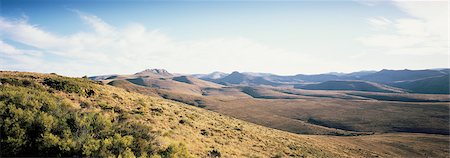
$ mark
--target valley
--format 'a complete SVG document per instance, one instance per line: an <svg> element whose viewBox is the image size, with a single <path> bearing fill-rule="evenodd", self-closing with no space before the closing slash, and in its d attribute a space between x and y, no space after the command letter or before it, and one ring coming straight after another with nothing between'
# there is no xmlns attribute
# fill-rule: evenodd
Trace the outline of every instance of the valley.
<svg viewBox="0 0 450 158"><path fill-rule="evenodd" d="M106 85L102 82L92 81L82 78L70 78L52 74L45 74L14 72L0 72L0 79L0 101L2 117L2 137L2 150L2 155L33 155L62 156L77 153L88 156L106 156L117 155L126 157L141 156L166 157L350 157L445 157L449 151L448 146L449 142L448 131L444 129L448 115L443 113L448 109L448 105L439 103L422 103L406 104L402 102L391 102L362 99L355 96L355 101L334 98L330 96L344 96L349 94L334 92L299 91L311 95L317 93L328 96L324 98L289 94L264 88L247 92L240 87L207 88L209 92L200 92L195 88L189 86L177 87L191 89L185 93L174 93L169 85L165 89L153 88L134 84L119 76L113 81L108 81L112 86ZM271 99L255 98L251 95L286 97L284 95L300 97L293 99ZM96 143L104 144L111 140L124 142L121 147L103 145L97 149ZM40 123L41 118L55 120L60 127ZM16 135L8 130L19 123L18 130L23 131L25 135ZM38 117L34 122L26 123L35 113ZM44 138L31 134L34 132L43 132ZM31 141L31 146L14 142ZM74 118L75 124L64 124ZM419 129L411 129L410 122ZM43 139L47 140L44 144L38 143ZM37 110L38 106L43 106L42 111ZM427 119L431 114L437 117ZM17 118L23 119L6 123ZM35 131L32 126L40 127ZM184 77L181 83L186 85ZM189 83L201 83L194 80ZM309 135L297 134L293 133L304 133ZM91 117L96 118L90 122ZM435 99L443 99L439 96ZM399 123L392 125L395 121Z"/></svg>
<svg viewBox="0 0 450 158"><path fill-rule="evenodd" d="M444 94L427 94L407 93L402 89L381 84L368 82L375 87L379 88L352 90L354 80L345 81L345 85L335 84L330 81L324 82L335 87L344 87L345 90L309 90L286 86L280 86L260 85L260 79L253 83L255 76L249 80L241 76L232 83L245 82L245 84L231 84L226 85L216 84L225 81L221 80L216 83L188 76L174 77L149 77L135 76L122 79L103 80L105 83L128 90L148 95L157 96L203 108L257 124L290 132L301 134L337 135L344 136L400 132L438 134L448 135L449 114L448 116L450 97ZM234 71L228 78L239 75ZM386 91L379 92L380 88ZM149 76L158 75L153 73Z"/></svg>
<svg viewBox="0 0 450 158"><path fill-rule="evenodd" d="M93 0L0 0L0 157L135 158L450 158L450 107L449 0L424 1L410 0L234 0Z"/></svg>

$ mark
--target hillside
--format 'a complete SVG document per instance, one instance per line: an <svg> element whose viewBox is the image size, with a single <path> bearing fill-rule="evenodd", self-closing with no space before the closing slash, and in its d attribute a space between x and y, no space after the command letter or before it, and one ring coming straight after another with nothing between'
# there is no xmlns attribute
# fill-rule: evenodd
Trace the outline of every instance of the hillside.
<svg viewBox="0 0 450 158"><path fill-rule="evenodd" d="M425 156L442 157L448 154L448 140L447 136L417 134L413 135L403 135L399 134L353 137L330 137L297 135L252 124L198 108L162 99L130 92L100 83L81 78L68 78L52 74L48 75L44 74L9 72L0 72L0 89L1 156L98 156L102 157L113 156L131 157L135 156L170 157L303 157L358 157L379 156L383 157L402 156ZM372 148L380 145L384 148Z"/></svg>
<svg viewBox="0 0 450 158"><path fill-rule="evenodd" d="M413 94L403 93L384 93L349 91L306 90L287 88L276 88L252 86L233 86L218 88L202 88L202 95L194 95L177 91L141 86L122 80L117 80L109 83L109 84L129 90L148 95L157 96L168 99L207 109L258 124L295 133L305 134L338 135L355 135L373 132L400 132L448 134L448 112L448 95ZM402 116L408 116L416 118L405 122ZM385 115L384 119L378 118L381 114ZM361 112L367 115L360 116Z"/></svg>
<svg viewBox="0 0 450 158"><path fill-rule="evenodd" d="M432 94L448 94L448 82L444 82L445 76L449 77L449 69L442 68L440 69L410 70L390 70L384 69L380 71L361 71L349 73L342 73L334 72L322 74L317 74L309 75L301 74L286 76L277 75L268 73L242 72L244 73L234 72L231 74L227 74L216 72L204 75L189 75L193 77L225 85L256 86L291 87L322 90L351 90L362 91L385 92L397 92L400 90L392 90L397 88L405 89L406 92ZM105 76L100 76L95 79L100 79ZM438 77L444 77L440 79L440 81ZM342 81L348 81L346 83Z"/></svg>
<svg viewBox="0 0 450 158"><path fill-rule="evenodd" d="M198 86L202 88L208 87L209 88L220 88L224 86L210 82L198 79L193 77L187 76L176 76L178 77L173 77L172 80L189 84Z"/></svg>
<svg viewBox="0 0 450 158"><path fill-rule="evenodd" d="M199 78L205 80L218 79L226 76L229 75L229 74L221 72L216 72L218 71L207 74L197 74L191 75L192 77Z"/></svg>
<svg viewBox="0 0 450 158"><path fill-rule="evenodd" d="M316 84L309 84L302 86L297 86L294 88L298 88L312 90L345 90L358 91L379 92L395 93L402 92L403 90L385 85L366 81L348 80L350 81L328 81Z"/></svg>
<svg viewBox="0 0 450 158"><path fill-rule="evenodd" d="M145 70L144 70L140 72L133 74L136 76L140 76L157 77L169 77L174 76L166 70L164 69L147 69Z"/></svg>
<svg viewBox="0 0 450 158"><path fill-rule="evenodd" d="M450 82L450 76L448 75L444 75L442 76L425 78L423 79L419 79L410 81L406 81L398 82L392 84L393 86L402 88L414 93L418 93L439 94L450 94L450 86L449 88Z"/></svg>
<svg viewBox="0 0 450 158"><path fill-rule="evenodd" d="M219 79L211 80L213 82L225 85L265 85L276 86L281 84L273 82L267 80L263 77L257 76L253 76L249 74L241 73L235 71L229 75Z"/></svg>
<svg viewBox="0 0 450 158"><path fill-rule="evenodd" d="M426 78L431 77L435 77L439 76L446 75L445 73L437 70L407 70L409 69L401 70L387 70L385 69L378 72L367 75L361 77L362 80L377 82L382 83L390 83L400 81L414 80Z"/></svg>

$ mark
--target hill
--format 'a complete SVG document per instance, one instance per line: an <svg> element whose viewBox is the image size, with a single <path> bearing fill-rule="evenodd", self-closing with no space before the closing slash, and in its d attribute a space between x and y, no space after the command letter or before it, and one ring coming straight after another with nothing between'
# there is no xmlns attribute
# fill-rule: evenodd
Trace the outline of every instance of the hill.
<svg viewBox="0 0 450 158"><path fill-rule="evenodd" d="M302 83L309 82L322 82L332 80L336 80L353 79L352 77L342 76L340 76L332 74L322 74L312 75L296 74L298 75L290 76L285 76L273 75L266 77L269 80L275 82L283 83L288 84Z"/></svg>
<svg viewBox="0 0 450 158"><path fill-rule="evenodd" d="M437 70L407 70L409 69L401 70L387 70L385 69L378 72L372 74L366 75L361 77L361 80L371 81L375 82L384 83L389 83L401 81L414 80L426 78L431 77L435 77L439 76L446 75L444 72Z"/></svg>
<svg viewBox="0 0 450 158"><path fill-rule="evenodd" d="M280 84L273 82L272 82L268 80L263 77L257 76L253 76L249 74L240 73L236 71L229 75L215 80L210 80L216 83L227 85L266 85L275 86L280 85Z"/></svg>
<svg viewBox="0 0 450 158"><path fill-rule="evenodd" d="M140 72L133 74L136 76L140 76L157 77L169 77L174 76L166 70L164 69L147 69L145 70L144 70Z"/></svg>
<svg viewBox="0 0 450 158"><path fill-rule="evenodd" d="M263 73L243 72L245 73L234 72L228 75L222 73L216 72L206 75L190 75L193 77L225 85L255 86L259 86L263 85L267 86L284 87L305 87L308 89L318 89L341 90L359 90L359 88L364 89L361 91L374 91L370 89L375 89L375 92L392 92L392 89L401 88L408 90L408 92L434 94L445 94L448 92L445 88L448 83L442 81L431 83L431 81L425 81L429 78L445 76L449 76L449 68L442 68L440 69L410 70L390 70L384 69L380 71L363 71L348 73L338 73L334 72L330 73L309 75L301 74L287 76L283 76L267 73ZM361 82L352 84L361 86L367 85L369 90L364 90L365 88L361 87L357 88L349 87L351 84L344 85L340 82L339 84L335 81L342 81L355 82L356 79ZM377 88L378 84L383 87L390 86L388 91ZM425 80L420 82L421 87L413 83L415 80ZM339 86L334 87L330 87L332 82L336 82ZM317 84L317 83L326 82L318 85L308 85L312 83ZM434 87L426 88L428 85ZM363 81L367 81L367 83L362 83ZM342 87L347 85L347 88ZM322 88L317 86L324 86Z"/></svg>
<svg viewBox="0 0 450 158"><path fill-rule="evenodd" d="M347 91L309 90L286 88L274 88L259 86L231 86L219 88L202 88L202 95L197 95L170 90L136 85L129 82L117 80L109 83L112 85L144 94L165 98L214 111L258 124L295 133L308 134L347 135L358 135L367 132L410 132L448 134L448 126L446 126L448 115L445 111L449 109L447 104L449 100L447 95L434 95L398 93L390 93ZM401 117L406 115L417 118L404 122ZM380 114L387 116L382 120L378 119ZM361 117L359 113L368 113ZM436 125L429 122L441 122Z"/></svg>
<svg viewBox="0 0 450 158"><path fill-rule="evenodd" d="M198 79L193 77L187 76L176 76L178 77L173 77L172 80L180 82L189 84L198 86L202 88L207 88L205 87L212 88L220 88L224 86L210 82Z"/></svg>
<svg viewBox="0 0 450 158"><path fill-rule="evenodd" d="M403 90L385 85L366 81L349 80L347 81L328 81L316 84L309 84L302 86L296 86L295 88L307 89L312 90L343 90L360 91L377 92L398 93L403 91Z"/></svg>
<svg viewBox="0 0 450 158"><path fill-rule="evenodd" d="M79 156L108 157L112 156L131 157L137 156L146 157L280 157L288 156L293 157L368 157L373 156L392 157L398 156L421 157L425 156L444 157L449 153L447 136L417 134L395 134L353 137L331 137L298 135L256 125L235 119L202 109L163 99L134 93L83 78L71 78L50 74L7 72L0 72L0 90L1 156L63 156L68 157Z"/></svg>
<svg viewBox="0 0 450 158"><path fill-rule="evenodd" d="M197 74L191 75L192 77L199 78L205 80L218 79L226 76L229 75L229 74L221 72L216 72L218 71L214 72L213 72L209 74Z"/></svg>
<svg viewBox="0 0 450 158"><path fill-rule="evenodd" d="M393 86L402 88L408 90L409 92L416 93L440 94L450 94L450 86L449 88L450 82L450 76L448 75L441 75L443 76L434 77L430 77L421 79L413 80L403 81L392 83Z"/></svg>
<svg viewBox="0 0 450 158"><path fill-rule="evenodd" d="M119 155L124 157L137 156L185 157L228 156L256 156L293 155L315 156L335 155L331 152L321 151L317 148L306 143L306 138L287 133L258 126L193 107L180 104L157 98L127 92L123 90L109 86L105 86L82 78L70 78L53 75L46 75L30 73L19 73L1 72L0 99L2 156L71 156L76 155L83 156L104 156Z"/></svg>

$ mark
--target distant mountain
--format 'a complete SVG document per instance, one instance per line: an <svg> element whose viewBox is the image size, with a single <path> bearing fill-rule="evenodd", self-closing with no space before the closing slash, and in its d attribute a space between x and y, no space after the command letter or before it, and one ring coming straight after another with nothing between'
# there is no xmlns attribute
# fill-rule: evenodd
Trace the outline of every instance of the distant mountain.
<svg viewBox="0 0 450 158"><path fill-rule="evenodd" d="M264 73L250 72L241 72L244 74L257 77L265 77L274 75L275 74L268 73Z"/></svg>
<svg viewBox="0 0 450 158"><path fill-rule="evenodd" d="M294 76L295 78L295 79L307 82L321 82L333 80L339 80L354 79L350 77L341 76L326 74L308 75L299 74Z"/></svg>
<svg viewBox="0 0 450 158"><path fill-rule="evenodd" d="M443 76L433 77L409 81L395 82L397 83L392 84L393 86L409 90L410 92L417 93L441 94L450 94L450 86L449 88L450 83L450 79L449 75L441 75Z"/></svg>
<svg viewBox="0 0 450 158"><path fill-rule="evenodd" d="M366 75L361 77L362 80L377 82L382 83L389 83L401 81L414 80L426 78L431 77L435 77L445 75L445 73L439 70L407 70L409 69L401 70L388 70L384 69L380 71L372 74Z"/></svg>
<svg viewBox="0 0 450 158"><path fill-rule="evenodd" d="M345 76L349 77L350 76L355 77L359 77L367 75L378 72L376 71L358 71L356 72L346 73L338 72L334 72L326 73L324 74L332 75L341 76Z"/></svg>
<svg viewBox="0 0 450 158"><path fill-rule="evenodd" d="M176 76L178 77L173 77L172 80L175 81L185 83L192 85L194 85L203 88L207 88L205 87L212 88L220 88L223 86L212 82L206 81L189 76Z"/></svg>
<svg viewBox="0 0 450 158"><path fill-rule="evenodd" d="M226 76L229 75L229 74L221 72L215 71L217 72L213 72L209 74L198 74L190 75L193 77L203 79L205 80L218 79Z"/></svg>
<svg viewBox="0 0 450 158"><path fill-rule="evenodd" d="M174 76L166 70L164 69L146 69L146 70L136 73L133 75L142 76L146 76L163 77L167 77Z"/></svg>
<svg viewBox="0 0 450 158"><path fill-rule="evenodd" d="M273 82L266 79L264 77L254 76L248 74L240 73L236 71L229 75L222 78L217 79L212 81L217 83L227 85L231 84L236 85L265 85L276 86L281 84L274 82Z"/></svg>
<svg viewBox="0 0 450 158"><path fill-rule="evenodd" d="M445 73L446 74L450 74L450 69L446 68L447 69L441 69L438 71Z"/></svg>
<svg viewBox="0 0 450 158"><path fill-rule="evenodd" d="M354 72L345 74L342 76L346 76L359 78L363 76L369 75L378 72L376 71L357 71L359 72Z"/></svg>
<svg viewBox="0 0 450 158"><path fill-rule="evenodd" d="M448 82L445 82L445 76L449 77L450 69L446 68L440 68L438 69L414 70L390 70L384 69L380 71L361 71L349 73L340 73L336 72L332 73L308 75L300 74L289 76L283 76L266 73L243 72L241 73L236 71L230 74L219 72L215 72L208 74L199 74L189 75L183 74L175 75L163 69L149 69L130 75L112 75L94 76L89 78L93 80L102 81L106 83L112 80L126 79L137 84L155 87L159 86L168 88L167 85L172 85L170 89L175 88L180 82L203 87L219 87L216 85L210 85L215 83L223 85L229 85L252 86L258 85L292 87L301 88L313 88L326 89L367 91L378 92L392 92L392 90L387 90L376 86L371 88L375 83L379 83L379 85L395 87L404 89L408 92L417 93L444 94L448 94ZM338 84L339 85L331 85L329 84ZM320 83L318 84L310 84L312 83ZM176 81L178 83L172 83ZM349 81L344 83L343 81ZM185 87L186 85L180 86ZM352 87L352 85L357 87Z"/></svg>
<svg viewBox="0 0 450 158"><path fill-rule="evenodd" d="M321 82L335 80L352 80L357 79L357 78L349 76L341 76L330 74L321 74L311 75L297 74L299 75L289 76L282 76L274 75L266 77L269 80L274 82L293 83L313 82Z"/></svg>
<svg viewBox="0 0 450 158"><path fill-rule="evenodd" d="M380 84L366 81L360 81L355 80L351 81L328 81L317 84L310 84L302 86L297 86L294 88L298 88L312 90L345 90L358 91L379 92L383 92L394 93L403 92L403 90L385 85Z"/></svg>
<svg viewBox="0 0 450 158"><path fill-rule="evenodd" d="M103 80L113 79L119 76L120 75L102 75L100 76L95 76L89 77L89 79L98 81Z"/></svg>

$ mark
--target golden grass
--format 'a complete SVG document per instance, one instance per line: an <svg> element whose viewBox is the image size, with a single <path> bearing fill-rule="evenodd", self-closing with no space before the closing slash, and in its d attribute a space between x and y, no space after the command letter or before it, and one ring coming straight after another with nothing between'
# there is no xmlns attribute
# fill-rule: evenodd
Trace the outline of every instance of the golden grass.
<svg viewBox="0 0 450 158"><path fill-rule="evenodd" d="M360 157L379 156L383 157L426 156L445 156L448 152L449 136L441 135L411 134L392 134L350 137L321 136L299 135L265 127L226 116L218 113L176 102L132 92L116 87L90 83L95 89L95 97L85 97L70 93L56 92L55 95L64 98L74 107L89 111L101 112L112 117L119 117L148 124L157 135L158 144L159 148L164 148L173 143L181 142L185 143L189 151L197 157L207 157L214 150L220 151L222 157L273 157L277 156L302 157ZM45 74L8 72L0 72L1 77L25 78L36 80L50 76ZM83 107L81 103L87 103L95 106ZM113 108L105 107L106 104ZM386 148L387 143L391 144Z"/></svg>

